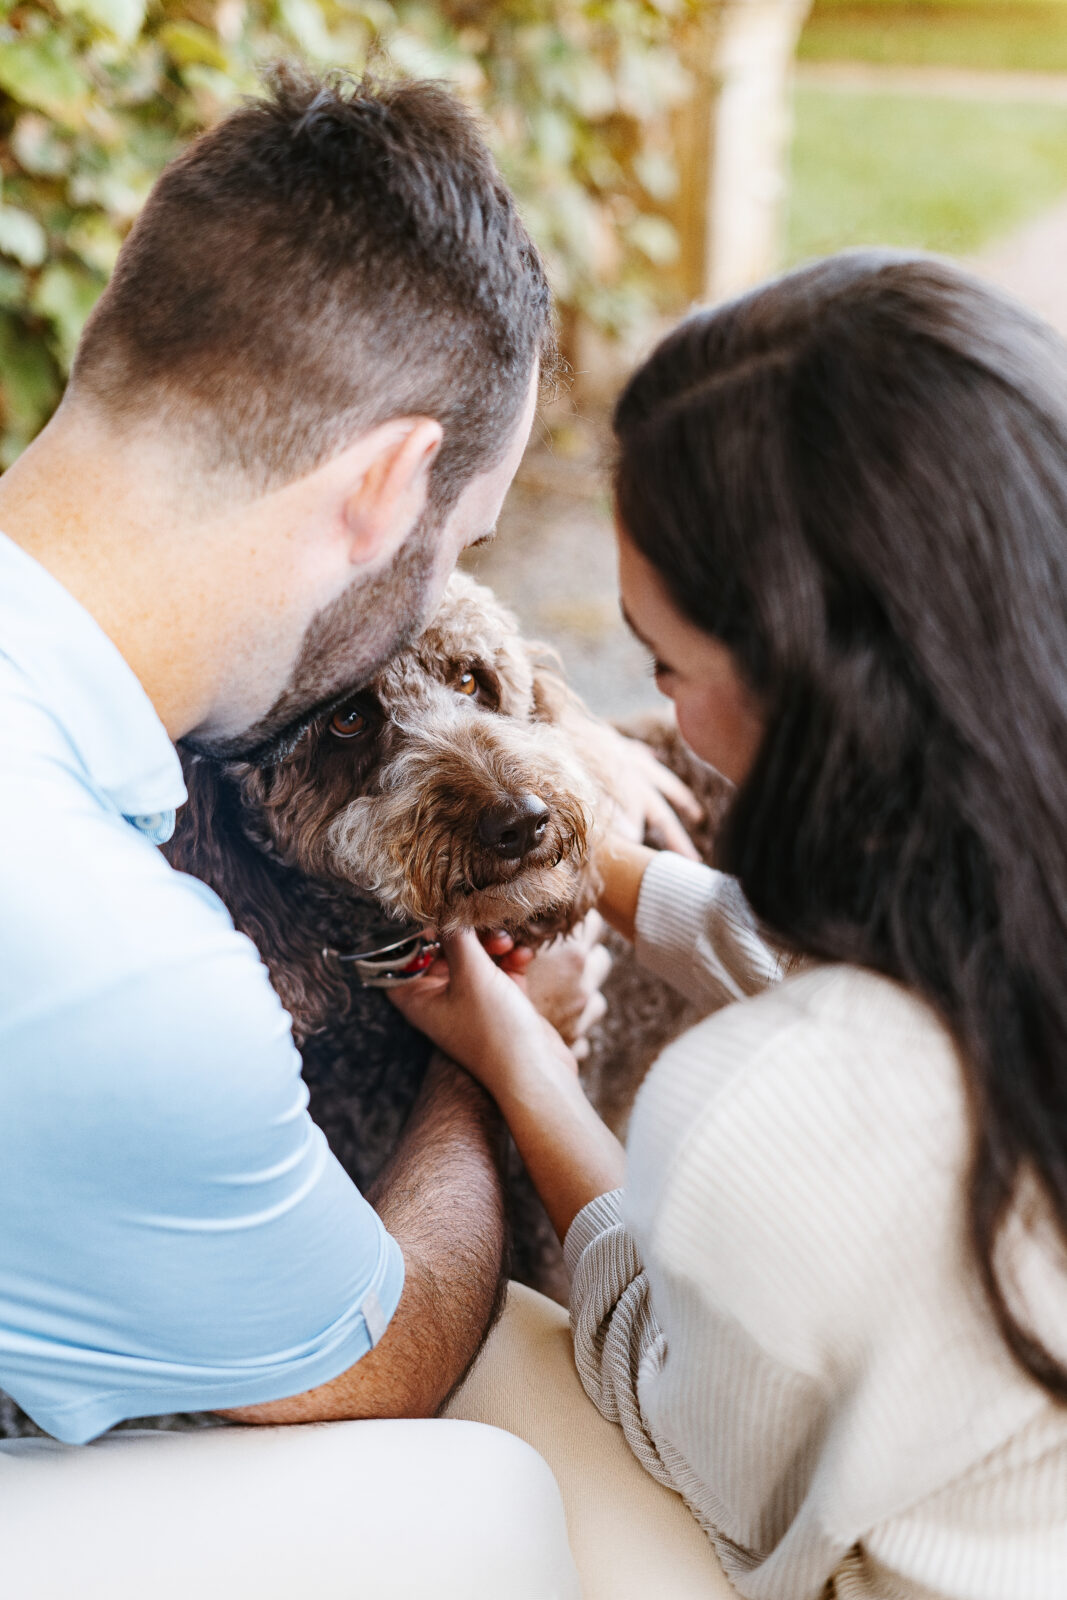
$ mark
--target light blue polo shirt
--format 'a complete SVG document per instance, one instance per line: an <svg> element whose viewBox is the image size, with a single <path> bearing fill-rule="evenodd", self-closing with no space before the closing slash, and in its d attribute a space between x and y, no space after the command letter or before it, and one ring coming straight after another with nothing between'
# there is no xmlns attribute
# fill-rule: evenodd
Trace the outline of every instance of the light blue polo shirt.
<svg viewBox="0 0 1067 1600"><path fill-rule="evenodd" d="M397 1306L404 1278L400 1249L333 1157L311 1119L288 1020L257 954L211 890L170 868L158 851L186 794L176 753L138 679L94 620L39 564L0 534L0 1384L50 1435L82 1443L121 1419L260 1402L298 1393L339 1375L373 1347Z"/></svg>

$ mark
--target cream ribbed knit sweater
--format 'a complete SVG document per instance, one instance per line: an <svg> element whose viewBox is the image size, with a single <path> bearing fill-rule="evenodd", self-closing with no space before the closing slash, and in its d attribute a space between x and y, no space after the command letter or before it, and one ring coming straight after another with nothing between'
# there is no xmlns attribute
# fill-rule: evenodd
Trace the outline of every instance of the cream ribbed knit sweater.
<svg viewBox="0 0 1067 1600"><path fill-rule="evenodd" d="M605 1416L619 1422L648 1471L681 1492L714 1540L733 1585L752 1600L1067 1600L1067 1415L1018 1372L1003 1347L981 1294L967 1246L963 1189L969 1143L960 1070L950 1039L924 1005L889 981L850 966L811 967L766 988L774 968L735 885L718 874L664 854L646 872L638 913L638 952L647 966L691 997L713 1004L764 988L755 998L721 1008L666 1050L641 1091L632 1122L626 1189L597 1199L577 1216L567 1238L576 1358L584 1386ZM1067 1349L1067 1273L1047 1245L1026 1234L1014 1257L1027 1303L1046 1337Z"/></svg>

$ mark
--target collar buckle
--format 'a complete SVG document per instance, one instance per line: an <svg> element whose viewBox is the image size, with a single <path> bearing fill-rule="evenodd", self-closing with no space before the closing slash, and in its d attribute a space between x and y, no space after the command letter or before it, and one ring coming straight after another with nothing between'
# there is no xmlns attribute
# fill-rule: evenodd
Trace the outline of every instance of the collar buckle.
<svg viewBox="0 0 1067 1600"><path fill-rule="evenodd" d="M323 959L333 959L353 968L362 986L383 989L398 987L423 975L433 963L441 948L440 940L426 928L406 933L401 939L374 948L345 953L325 946L321 952Z"/></svg>

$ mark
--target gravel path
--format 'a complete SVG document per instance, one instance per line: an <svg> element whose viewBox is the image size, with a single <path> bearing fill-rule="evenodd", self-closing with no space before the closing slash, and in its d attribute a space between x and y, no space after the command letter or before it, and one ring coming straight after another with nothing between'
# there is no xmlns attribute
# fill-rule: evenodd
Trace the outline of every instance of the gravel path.
<svg viewBox="0 0 1067 1600"><path fill-rule="evenodd" d="M868 63L802 63L795 67L796 82L801 86L859 93L884 92L992 102L1020 102L1067 103L1067 74L1020 71L988 71L942 66L903 66Z"/></svg>
<svg viewBox="0 0 1067 1600"><path fill-rule="evenodd" d="M993 282L1028 304L1067 337L1067 201L1066 197L1051 209L1024 225L1010 236L991 247L970 265Z"/></svg>
<svg viewBox="0 0 1067 1600"><path fill-rule="evenodd" d="M533 448L507 501L494 542L470 556L464 565L496 590L517 613L525 634L549 643L559 652L571 683L592 708L605 715L621 716L650 707L658 700L648 669L648 653L631 638L620 619L617 597L614 538L605 478L596 470L607 426L590 421L580 431L578 457L561 458L542 445Z"/></svg>

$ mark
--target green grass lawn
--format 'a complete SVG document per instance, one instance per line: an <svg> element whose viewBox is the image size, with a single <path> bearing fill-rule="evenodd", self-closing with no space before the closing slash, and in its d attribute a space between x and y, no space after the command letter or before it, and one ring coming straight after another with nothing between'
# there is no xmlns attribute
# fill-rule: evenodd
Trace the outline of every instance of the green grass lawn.
<svg viewBox="0 0 1067 1600"><path fill-rule="evenodd" d="M882 64L957 66L984 70L995 69L1067 71L1067 4L1060 0L931 0L822 0L817 1L800 40L799 59L809 61L843 61Z"/></svg>
<svg viewBox="0 0 1067 1600"><path fill-rule="evenodd" d="M883 93L858 94L799 88L795 103L796 119L787 249L789 264L850 245L884 243L925 248L946 253L969 255L1067 192L1067 106L1047 104L994 104Z"/></svg>

